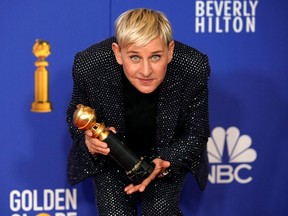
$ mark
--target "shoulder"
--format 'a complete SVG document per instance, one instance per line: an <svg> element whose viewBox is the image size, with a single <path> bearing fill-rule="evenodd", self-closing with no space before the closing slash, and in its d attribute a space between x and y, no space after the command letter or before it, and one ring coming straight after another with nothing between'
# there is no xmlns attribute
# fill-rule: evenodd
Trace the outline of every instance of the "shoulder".
<svg viewBox="0 0 288 216"><path fill-rule="evenodd" d="M111 37L92 45L86 49L77 53L75 56L73 66L73 73L76 74L88 75L92 73L97 73L98 75L96 76L102 75L110 72L111 71L119 70L119 65L116 60L112 49L112 43L116 41L114 37Z"/></svg>
<svg viewBox="0 0 288 216"><path fill-rule="evenodd" d="M96 43L90 46L84 50L78 53L78 54L83 55L87 55L97 53L106 53L104 52L111 53L112 51L112 43L116 42L116 41L115 37L110 37Z"/></svg>
<svg viewBox="0 0 288 216"><path fill-rule="evenodd" d="M194 68L198 66L204 62L208 62L208 56L195 48L192 47L186 44L182 43L178 41L175 41L175 45L173 58L172 63L177 64L180 66L182 66L187 68L191 67Z"/></svg>
<svg viewBox="0 0 288 216"><path fill-rule="evenodd" d="M114 37L111 37L92 45L84 50L83 50L79 52L75 55L75 63L87 64L87 66L91 65L90 66L102 64L106 64L109 62L111 63L112 60L114 60L114 55L112 49L112 43L116 41Z"/></svg>
<svg viewBox="0 0 288 216"><path fill-rule="evenodd" d="M191 79L195 80L200 79L206 79L209 77L210 73L210 67L207 55L192 47L178 41L175 41L175 46L173 54L173 58L171 62L169 63L168 70L169 68L171 74L173 74L177 77L184 80Z"/></svg>

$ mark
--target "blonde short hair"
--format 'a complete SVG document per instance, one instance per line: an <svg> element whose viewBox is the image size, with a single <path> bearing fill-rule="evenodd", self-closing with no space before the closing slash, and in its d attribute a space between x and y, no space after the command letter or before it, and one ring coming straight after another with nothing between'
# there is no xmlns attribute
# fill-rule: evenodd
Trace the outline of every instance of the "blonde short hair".
<svg viewBox="0 0 288 216"><path fill-rule="evenodd" d="M171 25L165 14L159 11L144 8L135 9L129 10L123 13L116 19L115 24L115 36L118 44L122 47L126 47L134 43L137 46L144 46L148 44L152 40L159 37L168 45L172 40L172 30Z"/></svg>

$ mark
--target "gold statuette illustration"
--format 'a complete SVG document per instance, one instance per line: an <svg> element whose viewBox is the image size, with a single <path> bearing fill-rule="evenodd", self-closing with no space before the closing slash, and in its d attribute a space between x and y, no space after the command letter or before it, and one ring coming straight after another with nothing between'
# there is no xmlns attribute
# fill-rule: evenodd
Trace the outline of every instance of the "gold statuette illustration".
<svg viewBox="0 0 288 216"><path fill-rule="evenodd" d="M51 50L49 42L43 40L39 40L37 39L33 47L32 51L34 55L38 58L35 64L37 68L35 72L35 82L35 87L34 91L35 97L31 110L33 112L51 112L52 108L51 109L51 104L48 99L48 72L46 69L47 65L48 67L48 62L46 61L46 57L50 55L50 50Z"/></svg>

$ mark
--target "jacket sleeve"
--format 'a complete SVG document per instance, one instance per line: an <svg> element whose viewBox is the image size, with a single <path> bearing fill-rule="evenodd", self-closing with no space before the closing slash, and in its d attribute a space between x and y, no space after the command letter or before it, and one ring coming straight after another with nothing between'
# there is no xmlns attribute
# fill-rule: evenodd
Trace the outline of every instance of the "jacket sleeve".
<svg viewBox="0 0 288 216"><path fill-rule="evenodd" d="M68 181L72 186L84 180L89 177L94 175L101 171L104 164L104 160L103 157L99 156L96 158L91 155L88 150L85 144L85 136L83 131L77 129L73 122L73 115L75 111L78 104L82 104L90 106L89 99L87 95L86 88L87 81L86 74L87 74L85 70L89 70L89 68L85 67L85 56L81 55L79 52L75 57L72 71L73 81L73 90L70 102L67 109L66 114L66 121L68 125L71 137L73 141L68 157L67 166L67 173Z"/></svg>
<svg viewBox="0 0 288 216"><path fill-rule="evenodd" d="M210 132L208 106L208 81L210 73L210 68L207 56L203 55L201 66L196 72L198 77L198 80L190 80L186 83L185 88L193 90L183 94L183 98L185 106L183 116L180 124L181 126L179 132L177 132L169 145L165 148L158 149L159 155L164 159L171 163L171 169L176 175L180 172L190 171L196 178L201 189L204 189L207 182L208 174L208 165L207 148L206 146ZM188 82L196 81L195 87Z"/></svg>

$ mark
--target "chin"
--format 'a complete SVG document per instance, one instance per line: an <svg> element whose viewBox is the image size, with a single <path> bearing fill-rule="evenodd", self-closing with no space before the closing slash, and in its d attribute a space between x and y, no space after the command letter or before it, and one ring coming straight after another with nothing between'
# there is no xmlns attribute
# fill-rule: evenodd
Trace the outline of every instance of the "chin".
<svg viewBox="0 0 288 216"><path fill-rule="evenodd" d="M152 87L140 87L136 89L139 89L137 90L144 94L148 94L154 92L156 88Z"/></svg>

